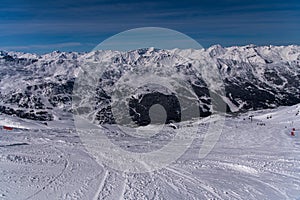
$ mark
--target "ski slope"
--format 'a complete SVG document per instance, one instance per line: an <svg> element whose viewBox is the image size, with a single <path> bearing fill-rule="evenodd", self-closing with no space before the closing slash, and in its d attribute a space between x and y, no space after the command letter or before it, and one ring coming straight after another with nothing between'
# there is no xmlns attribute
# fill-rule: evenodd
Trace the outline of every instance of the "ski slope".
<svg viewBox="0 0 300 200"><path fill-rule="evenodd" d="M181 158L167 167L153 172L136 174L120 172L99 164L92 158L82 144L78 135L74 129L71 122L66 122L61 126L54 123L47 126L30 120L26 121L11 117L0 115L1 126L8 125L16 127L12 132L0 128L0 199L35 199L39 200L46 199L73 199L172 199L292 199L300 199L300 114L296 115L300 108L300 104L289 107L280 107L276 109L250 112L234 117L227 116L220 139L208 156L202 160L198 158L199 147L204 138L200 135ZM290 136L292 128L296 129L294 137ZM252 122L248 117L252 115L254 116ZM163 142L158 140L158 144Z"/></svg>

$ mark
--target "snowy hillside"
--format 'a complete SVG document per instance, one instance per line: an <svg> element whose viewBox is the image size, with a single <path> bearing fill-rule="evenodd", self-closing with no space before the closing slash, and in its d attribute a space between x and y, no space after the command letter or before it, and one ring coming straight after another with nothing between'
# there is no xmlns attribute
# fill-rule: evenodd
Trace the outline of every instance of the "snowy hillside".
<svg viewBox="0 0 300 200"><path fill-rule="evenodd" d="M99 164L90 155L84 147L71 123L66 127L61 127L58 123L47 126L38 125L35 120L24 120L14 117L2 116L0 122L4 120L6 125L21 127L10 131L0 129L0 198L9 200L18 199L60 199L67 200L96 199L213 199L271 199L299 199L300 195L300 148L300 123L300 104L292 106L245 113L235 117L227 117L221 136L215 147L205 159L198 159L198 152L204 138L202 131L184 155L165 168L146 173L127 173L114 170L107 166ZM132 145L136 142L124 137L118 139L120 145L126 147L128 151L136 151L142 145ZM150 143L145 144L143 148L149 148L164 144L166 139L158 138ZM212 118L208 117L202 120L201 130L207 126ZM292 128L296 129L296 136L289 136ZM252 121L248 118L253 115Z"/></svg>
<svg viewBox="0 0 300 200"><path fill-rule="evenodd" d="M211 114L211 98L207 88L211 80L204 77L211 72L211 67L216 66L225 85L226 95L220 95L218 91L214 91L227 105L228 112L233 112L271 108L287 105L293 105L300 102L300 46L257 46L251 45L239 47L230 47L226 48L216 45L204 50L185 49L161 50L152 48L136 50L127 52L109 51L98 51L87 53L78 53L54 52L43 55L13 52L0 52L0 112L10 115L14 115L23 118L46 121L65 119L70 117L73 84L76 77L87 63L105 63L111 66L110 71L104 74L99 85L99 96L96 103L99 107L94 116L101 123L114 121L110 108L111 100L108 92L126 71L134 70L135 66L147 66L160 67L166 70L176 70L185 75L199 99L201 116L205 117ZM200 65L202 74L196 74L189 69L193 68L197 70L199 61L209 65Z"/></svg>

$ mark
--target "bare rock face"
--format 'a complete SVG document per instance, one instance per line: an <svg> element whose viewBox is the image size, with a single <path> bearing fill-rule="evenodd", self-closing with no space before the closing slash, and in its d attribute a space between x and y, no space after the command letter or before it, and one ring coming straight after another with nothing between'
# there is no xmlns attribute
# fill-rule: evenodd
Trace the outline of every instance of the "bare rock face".
<svg viewBox="0 0 300 200"><path fill-rule="evenodd" d="M160 109L157 109L156 113L158 113L158 116L155 116L151 119L157 119L160 117L158 112L164 109L166 113L166 118L163 123L180 122L181 120L181 109L180 104L176 96L174 95L168 95L157 92L153 92L153 93L144 94L143 96L139 96L136 100L135 98L130 99L129 104L129 112L132 119L137 124L143 126L147 125L151 123L150 112L151 107L157 104L161 105L164 108Z"/></svg>

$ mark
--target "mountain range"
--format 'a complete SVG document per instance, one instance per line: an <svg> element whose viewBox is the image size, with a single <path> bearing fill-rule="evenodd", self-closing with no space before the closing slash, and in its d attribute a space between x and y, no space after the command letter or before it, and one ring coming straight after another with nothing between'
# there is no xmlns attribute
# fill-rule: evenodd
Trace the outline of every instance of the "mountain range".
<svg viewBox="0 0 300 200"><path fill-rule="evenodd" d="M0 113L17 116L21 118L43 121L62 120L71 118L74 111L84 113L93 120L102 123L115 123L115 118L112 111L113 99L111 93L125 74L132 71L138 67L147 67L160 68L167 74L174 71L180 73L185 81L189 83L198 100L200 116L208 116L213 113L212 100L212 94L218 96L226 105L227 112L233 114L248 111L294 105L300 102L300 46L293 45L285 46L259 46L251 45L243 46L223 47L218 44L206 49L173 49L169 50L150 48L141 49L123 52L108 50L100 50L87 53L69 52L61 52L57 51L42 55L26 53L0 51ZM180 121L182 109L178 108L179 104L175 94L161 91L154 88L145 89L137 95L133 94L128 103L128 110L133 121L140 125L149 125L149 110L152 104L162 104L166 110L168 122ZM78 104L72 105L74 83L86 67L90 67L90 63L105 63L107 71L102 74L96 84L96 96L93 96L93 103ZM221 93L213 87L214 83L207 74L217 73L222 81L225 93ZM80 102L88 102L85 96L80 96Z"/></svg>

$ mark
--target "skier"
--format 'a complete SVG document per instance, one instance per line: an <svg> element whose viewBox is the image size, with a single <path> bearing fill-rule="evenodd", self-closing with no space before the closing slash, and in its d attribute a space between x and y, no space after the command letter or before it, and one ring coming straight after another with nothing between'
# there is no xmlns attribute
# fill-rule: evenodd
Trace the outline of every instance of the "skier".
<svg viewBox="0 0 300 200"><path fill-rule="evenodd" d="M291 133L291 136L295 136L295 134L293 130Z"/></svg>

